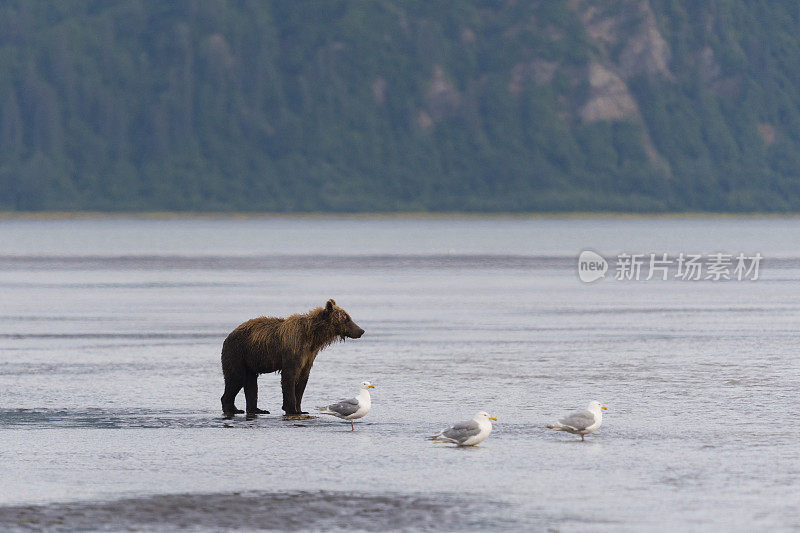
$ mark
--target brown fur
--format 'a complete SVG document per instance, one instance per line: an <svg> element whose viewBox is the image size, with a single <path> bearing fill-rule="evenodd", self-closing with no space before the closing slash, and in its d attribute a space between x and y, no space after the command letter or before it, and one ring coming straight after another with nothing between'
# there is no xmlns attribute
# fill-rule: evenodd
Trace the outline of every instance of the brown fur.
<svg viewBox="0 0 800 533"><path fill-rule="evenodd" d="M361 337L365 331L350 319L349 315L331 299L322 307L315 308L304 314L295 314L285 318L260 317L246 321L231 332L225 340L222 349L222 368L225 381L225 392L221 399L223 411L228 417L241 410L235 409L234 398L244 386L248 413L267 413L257 407L257 378L260 373L281 372L281 382L283 394L283 410L288 414L302 414L301 402L311 368L318 352L338 340Z"/></svg>

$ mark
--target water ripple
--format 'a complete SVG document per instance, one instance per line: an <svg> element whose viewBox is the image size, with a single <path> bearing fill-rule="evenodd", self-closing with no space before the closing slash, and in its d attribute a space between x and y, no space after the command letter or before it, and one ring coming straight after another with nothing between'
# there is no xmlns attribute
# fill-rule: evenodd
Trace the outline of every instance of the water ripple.
<svg viewBox="0 0 800 533"><path fill-rule="evenodd" d="M330 491L300 492L264 492L193 494L169 494L109 501L64 503L41 505L0 507L0 528L6 531L75 530L114 530L161 531L165 529L240 530L273 530L292 531L305 530L348 531L419 530L426 531L445 530L452 531L504 527L504 520L499 512L506 504L449 494L428 494L424 495L388 493L380 494Z"/></svg>

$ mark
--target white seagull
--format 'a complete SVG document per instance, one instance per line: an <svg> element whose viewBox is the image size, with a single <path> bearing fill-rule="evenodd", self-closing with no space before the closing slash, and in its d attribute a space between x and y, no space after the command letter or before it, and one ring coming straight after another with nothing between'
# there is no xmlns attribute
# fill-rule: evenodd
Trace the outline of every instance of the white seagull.
<svg viewBox="0 0 800 533"><path fill-rule="evenodd" d="M589 434L599 428L602 423L602 411L608 408L595 401L591 401L586 410L574 412L559 420L557 424L548 425L545 427L558 431L565 431L572 434L580 435L582 440L585 440L585 435Z"/></svg>
<svg viewBox="0 0 800 533"><path fill-rule="evenodd" d="M351 430L355 431L353 420L364 417L371 410L371 399L369 389L376 387L369 382L365 381L360 384L360 393L354 398L340 400L339 402L325 406L321 406L317 407L321 414L331 415L351 422Z"/></svg>
<svg viewBox="0 0 800 533"><path fill-rule="evenodd" d="M497 418L490 415L486 412L482 411L476 414L471 420L460 422L447 429L426 438L430 440L438 442L453 443L459 446L473 446L480 443L488 437L492 430L492 420L497 421Z"/></svg>

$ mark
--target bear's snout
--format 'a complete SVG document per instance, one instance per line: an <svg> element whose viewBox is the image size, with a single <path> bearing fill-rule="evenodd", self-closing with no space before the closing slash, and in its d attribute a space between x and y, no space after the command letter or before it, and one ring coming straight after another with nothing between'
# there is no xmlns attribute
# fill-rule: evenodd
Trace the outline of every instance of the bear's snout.
<svg viewBox="0 0 800 533"><path fill-rule="evenodd" d="M349 330L346 335L351 338L357 339L361 337L366 331L354 323L352 325L348 328Z"/></svg>

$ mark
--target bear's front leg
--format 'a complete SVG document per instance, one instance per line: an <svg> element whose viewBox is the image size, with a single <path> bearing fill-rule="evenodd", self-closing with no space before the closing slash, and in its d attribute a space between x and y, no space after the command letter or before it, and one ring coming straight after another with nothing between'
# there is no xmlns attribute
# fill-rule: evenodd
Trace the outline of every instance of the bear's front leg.
<svg viewBox="0 0 800 533"><path fill-rule="evenodd" d="M282 408L286 415L296 415L301 414L296 403L296 387L298 372L293 369L287 369L283 368L281 376L281 382L283 397L283 404Z"/></svg>
<svg viewBox="0 0 800 533"><path fill-rule="evenodd" d="M295 405L300 414L308 414L308 412L302 410L301 404L303 395L309 378L310 370L309 369L302 372L296 384L295 389L295 398L296 400Z"/></svg>

